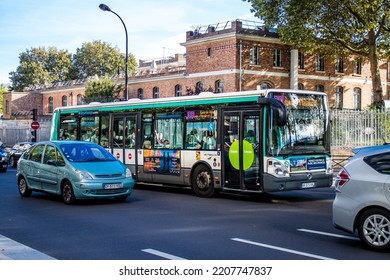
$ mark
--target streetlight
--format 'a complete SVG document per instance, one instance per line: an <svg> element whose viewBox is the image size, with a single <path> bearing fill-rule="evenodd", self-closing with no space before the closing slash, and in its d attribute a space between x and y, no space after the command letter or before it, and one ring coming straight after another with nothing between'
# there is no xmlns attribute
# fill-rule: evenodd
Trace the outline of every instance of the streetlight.
<svg viewBox="0 0 390 280"><path fill-rule="evenodd" d="M124 90L125 99L128 100L128 35L126 26L124 22L120 16L115 12L111 10L108 6L104 4L100 4L99 7L102 11L106 11L111 12L117 16L121 21L123 25L125 30L126 40L126 45L125 64L125 92Z"/></svg>

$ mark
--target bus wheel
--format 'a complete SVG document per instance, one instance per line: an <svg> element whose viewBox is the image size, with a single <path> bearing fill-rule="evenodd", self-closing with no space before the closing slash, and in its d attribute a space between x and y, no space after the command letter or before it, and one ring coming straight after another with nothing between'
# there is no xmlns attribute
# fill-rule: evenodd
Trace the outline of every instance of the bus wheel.
<svg viewBox="0 0 390 280"><path fill-rule="evenodd" d="M198 196L207 198L215 196L216 193L213 184L210 169L203 165L200 165L195 168L192 179L192 188L193 190Z"/></svg>

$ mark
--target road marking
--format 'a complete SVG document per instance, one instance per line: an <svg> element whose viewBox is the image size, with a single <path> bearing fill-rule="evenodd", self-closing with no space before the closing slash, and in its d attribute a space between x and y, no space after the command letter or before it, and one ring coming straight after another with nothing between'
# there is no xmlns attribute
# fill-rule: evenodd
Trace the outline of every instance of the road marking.
<svg viewBox="0 0 390 280"><path fill-rule="evenodd" d="M165 258L171 260L186 260L186 259L173 255L159 251L152 249L144 249L141 251L148 253L159 256L163 258Z"/></svg>
<svg viewBox="0 0 390 280"><path fill-rule="evenodd" d="M56 259L36 250L17 242L2 235L0 235L0 260L54 260Z"/></svg>
<svg viewBox="0 0 390 280"><path fill-rule="evenodd" d="M350 236L336 234L325 232L318 231L306 229L296 229L299 231L311 233L316 234L328 236L340 238L354 240L360 240L359 238Z"/></svg>
<svg viewBox="0 0 390 280"><path fill-rule="evenodd" d="M248 240L237 238L232 238L231 240L249 244L253 245L267 248L281 251L294 254L308 257L317 259L326 260L334 260L334 259L318 255L308 253L294 250L289 249L281 247L270 245L262 243L255 242Z"/></svg>

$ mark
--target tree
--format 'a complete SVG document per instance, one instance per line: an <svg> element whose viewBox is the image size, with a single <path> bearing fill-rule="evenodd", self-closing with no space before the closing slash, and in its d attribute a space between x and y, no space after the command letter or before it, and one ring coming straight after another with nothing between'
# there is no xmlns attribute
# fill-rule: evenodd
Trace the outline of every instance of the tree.
<svg viewBox="0 0 390 280"><path fill-rule="evenodd" d="M102 78L93 79L88 82L85 89L85 93L83 98L86 103L95 102L111 102L119 99L120 94L123 90L122 86L116 86L115 83L108 77L106 76Z"/></svg>
<svg viewBox="0 0 390 280"><path fill-rule="evenodd" d="M71 68L72 67L71 56L66 50L59 50L54 47L47 48L41 47L29 49L19 55L20 64L15 71L9 73L10 75L11 85L10 90L23 91L23 88L30 85L50 84L54 82L63 81L68 79Z"/></svg>
<svg viewBox="0 0 390 280"><path fill-rule="evenodd" d="M79 47L73 57L74 74L75 78L85 78L96 75L100 77L107 75L113 75L119 73L124 73L125 65L125 55L121 54L117 48L113 48L108 44L98 40L91 43L84 43L80 49ZM134 56L131 53L128 57L128 71L130 72L135 71L136 65L136 61Z"/></svg>
<svg viewBox="0 0 390 280"><path fill-rule="evenodd" d="M285 43L308 52L317 53L332 57L340 57L354 54L369 60L372 79L373 104L377 107L383 106L383 92L379 69L379 60L387 59L390 53L390 0L384 0L268 0L243 0L251 3L252 9L256 16L263 20L267 27L276 27L281 40Z"/></svg>
<svg viewBox="0 0 390 280"><path fill-rule="evenodd" d="M2 115L3 111L3 97L4 93L8 92L7 91L7 90L4 84L0 84L0 112Z"/></svg>

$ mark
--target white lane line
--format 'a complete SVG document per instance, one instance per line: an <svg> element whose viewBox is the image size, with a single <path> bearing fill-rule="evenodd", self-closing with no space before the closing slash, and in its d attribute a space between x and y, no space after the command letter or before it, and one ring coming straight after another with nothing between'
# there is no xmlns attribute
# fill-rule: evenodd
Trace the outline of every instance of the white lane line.
<svg viewBox="0 0 390 280"><path fill-rule="evenodd" d="M186 259L173 255L159 251L152 249L144 249L141 251L148 253L159 256L166 259L173 260L186 260Z"/></svg>
<svg viewBox="0 0 390 280"><path fill-rule="evenodd" d="M316 259L327 260L334 260L334 259L318 255L308 253L294 250L289 249L281 247L270 245L262 243L255 242L248 240L237 238L232 238L231 240L249 244L253 245L267 248L271 249L285 252L298 255L304 256Z"/></svg>
<svg viewBox="0 0 390 280"><path fill-rule="evenodd" d="M311 233L316 234L328 236L340 238L354 240L359 240L359 238L350 236L336 234L325 232L318 231L306 229L296 229L299 231Z"/></svg>
<svg viewBox="0 0 390 280"><path fill-rule="evenodd" d="M16 260L54 260L56 259L36 250L17 242L2 235L0 235L0 260L11 260L9 259Z"/></svg>

